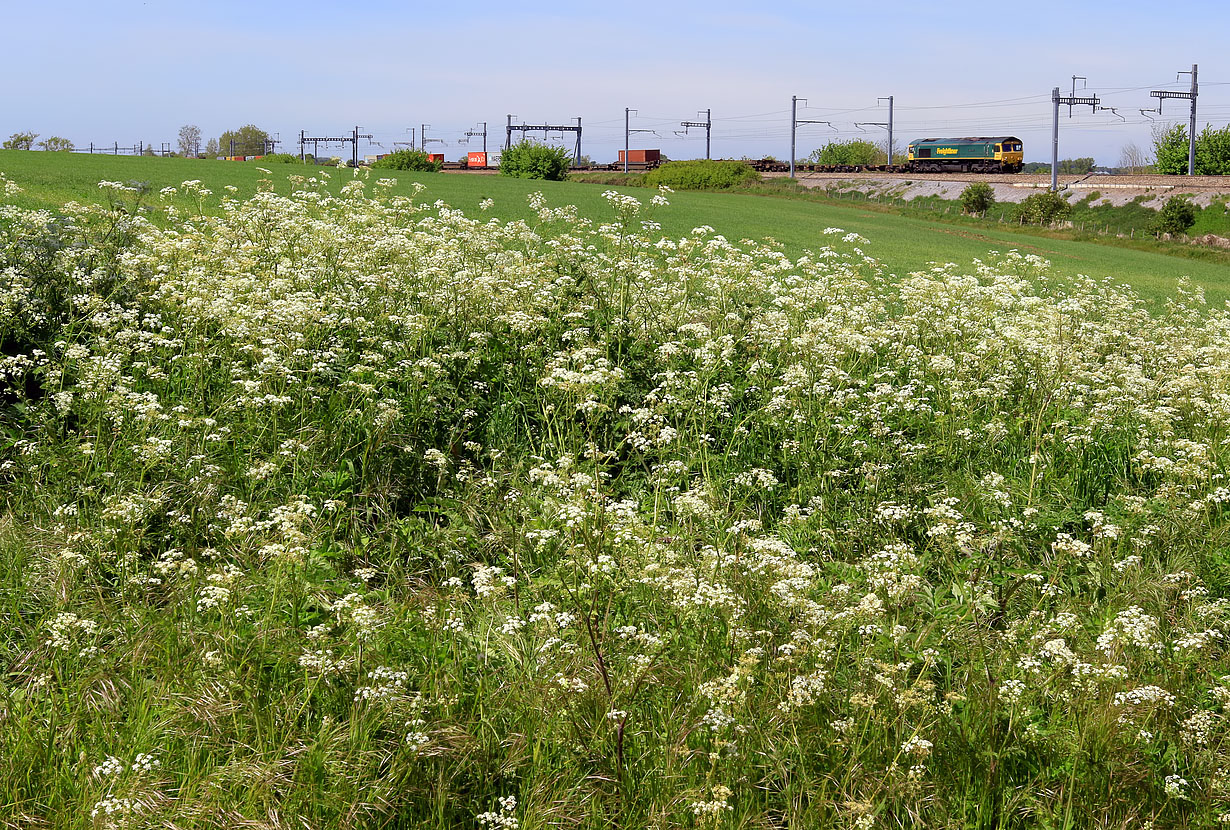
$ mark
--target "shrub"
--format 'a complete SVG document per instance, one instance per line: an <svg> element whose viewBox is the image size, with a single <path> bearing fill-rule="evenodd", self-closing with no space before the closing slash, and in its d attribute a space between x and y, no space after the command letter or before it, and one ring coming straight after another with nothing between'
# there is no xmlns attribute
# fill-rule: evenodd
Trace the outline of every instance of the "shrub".
<svg viewBox="0 0 1230 830"><path fill-rule="evenodd" d="M838 141L832 142L814 151L808 159L818 164L837 166L864 166L876 163L881 153L874 143L864 140L854 139L849 141Z"/></svg>
<svg viewBox="0 0 1230 830"><path fill-rule="evenodd" d="M968 214L984 214L996 201L993 188L988 183L978 182L970 184L961 194L960 198L964 212Z"/></svg>
<svg viewBox="0 0 1230 830"><path fill-rule="evenodd" d="M263 161L273 163L284 163L288 164L293 163L297 164L302 162L298 155L287 153L273 153L264 156Z"/></svg>
<svg viewBox="0 0 1230 830"><path fill-rule="evenodd" d="M1167 201L1165 205L1158 212L1154 225L1156 231L1175 235L1183 233L1194 225L1197 217L1197 207L1184 196L1175 196Z"/></svg>
<svg viewBox="0 0 1230 830"><path fill-rule="evenodd" d="M44 151L53 152L71 152L75 149L72 141L66 138L58 136L52 136L38 143Z"/></svg>
<svg viewBox="0 0 1230 830"><path fill-rule="evenodd" d="M3 142L2 149L32 150L38 134L31 131L13 133L9 139Z"/></svg>
<svg viewBox="0 0 1230 830"><path fill-rule="evenodd" d="M431 160L424 150L404 149L395 151L374 162L371 166L376 169L387 169L407 171L432 172L438 172L442 166L440 162Z"/></svg>
<svg viewBox="0 0 1230 830"><path fill-rule="evenodd" d="M759 173L743 162L729 161L695 160L670 162L648 173L645 178L645 185L652 187L666 185L674 189L693 190L707 190L724 189L759 181Z"/></svg>
<svg viewBox="0 0 1230 830"><path fill-rule="evenodd" d="M1018 216L1023 222L1031 224L1049 225L1066 217L1071 212L1071 205L1061 196L1055 192L1048 191L1027 197L1018 207Z"/></svg>
<svg viewBox="0 0 1230 830"><path fill-rule="evenodd" d="M510 147L502 154L500 162L500 174L519 178L559 181L565 180L572 158L568 149L523 141Z"/></svg>

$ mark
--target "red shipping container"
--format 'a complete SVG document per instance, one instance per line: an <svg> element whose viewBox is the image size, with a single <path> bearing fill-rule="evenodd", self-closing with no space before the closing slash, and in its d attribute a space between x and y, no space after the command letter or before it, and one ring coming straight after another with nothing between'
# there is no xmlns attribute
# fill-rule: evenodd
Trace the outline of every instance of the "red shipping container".
<svg viewBox="0 0 1230 830"><path fill-rule="evenodd" d="M428 154L428 160L432 162L444 162L444 154L440 153L441 154Z"/></svg>
<svg viewBox="0 0 1230 830"><path fill-rule="evenodd" d="M659 162L661 157L660 149L647 149L645 150L627 150L627 157L628 163L642 163ZM620 149L618 162L622 164L624 161L625 152Z"/></svg>
<svg viewBox="0 0 1230 830"><path fill-rule="evenodd" d="M487 167L487 152L469 152L467 158L467 167Z"/></svg>

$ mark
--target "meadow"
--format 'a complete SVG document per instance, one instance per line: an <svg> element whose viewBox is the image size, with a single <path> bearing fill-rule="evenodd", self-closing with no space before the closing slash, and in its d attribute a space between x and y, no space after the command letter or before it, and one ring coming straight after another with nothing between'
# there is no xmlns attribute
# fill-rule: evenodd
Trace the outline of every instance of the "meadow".
<svg viewBox="0 0 1230 830"><path fill-rule="evenodd" d="M672 199L672 210L658 217L662 233L679 237L699 225L710 225L733 241L750 240L780 244L782 252L794 258L825 244L823 228L837 225L874 240L874 255L898 277L933 263L957 262L968 267L991 252L1015 250L1047 258L1056 277L1109 277L1131 286L1150 302L1163 303L1183 277L1203 289L1210 304L1219 305L1230 299L1230 268L1223 262L1180 258L1155 252L1019 233L983 225L956 225L919 215L899 216L874 205L809 201L770 195L680 192ZM100 203L106 196L96 185L101 180L146 183L152 192L194 179L217 195L229 192L245 198L256 192L259 180L268 178L283 196L292 190L288 177L328 168L244 162L9 151L0 151L0 171L21 179L25 190L14 203L29 208L55 209L66 201ZM526 201L530 193L541 192L551 207L576 206L581 216L597 220L607 215L603 192L611 190L647 200L646 190L569 182L534 182L492 175L399 173L385 170L380 175L397 182L390 192L407 196L418 183L429 187L426 197L472 214L485 199L492 199L501 218L526 220L534 216ZM349 173L330 177L326 188L335 195Z"/></svg>
<svg viewBox="0 0 1230 830"><path fill-rule="evenodd" d="M137 192L123 175L90 185L12 173L0 184L0 826L15 828L892 828L1206 828L1230 825L1230 482L1230 316L1188 283L1141 283L1149 298L1098 271L1082 279L1028 251L974 252L974 240L809 204L792 225L782 202L722 202L730 197L585 189L436 176L425 186L340 170L278 173L167 160L192 175ZM776 243L740 242L760 222L781 224ZM957 264L926 262L946 239Z"/></svg>

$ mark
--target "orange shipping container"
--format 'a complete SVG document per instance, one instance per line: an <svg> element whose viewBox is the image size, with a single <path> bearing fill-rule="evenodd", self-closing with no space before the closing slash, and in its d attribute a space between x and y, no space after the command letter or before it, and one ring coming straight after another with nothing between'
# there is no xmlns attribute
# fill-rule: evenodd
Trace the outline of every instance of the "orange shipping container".
<svg viewBox="0 0 1230 830"><path fill-rule="evenodd" d="M487 152L469 152L467 159L467 167L487 167Z"/></svg>
<svg viewBox="0 0 1230 830"><path fill-rule="evenodd" d="M661 155L660 150L656 149L649 149L645 150L631 150L627 151L627 159L629 163L642 163L659 162ZM619 163L623 164L624 160L625 151L619 150Z"/></svg>
<svg viewBox="0 0 1230 830"><path fill-rule="evenodd" d="M432 162L444 162L444 154L440 153L441 154L428 154L428 160Z"/></svg>

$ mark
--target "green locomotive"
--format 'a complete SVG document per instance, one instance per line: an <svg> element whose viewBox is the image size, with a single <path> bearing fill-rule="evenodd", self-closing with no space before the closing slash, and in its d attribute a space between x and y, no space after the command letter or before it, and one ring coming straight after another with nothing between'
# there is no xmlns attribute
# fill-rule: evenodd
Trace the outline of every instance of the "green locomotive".
<svg viewBox="0 0 1230 830"><path fill-rule="evenodd" d="M935 172L1018 173L1023 167L1023 146L1020 139L1012 136L997 137L933 138L919 139L909 143L906 167L909 172Z"/></svg>

